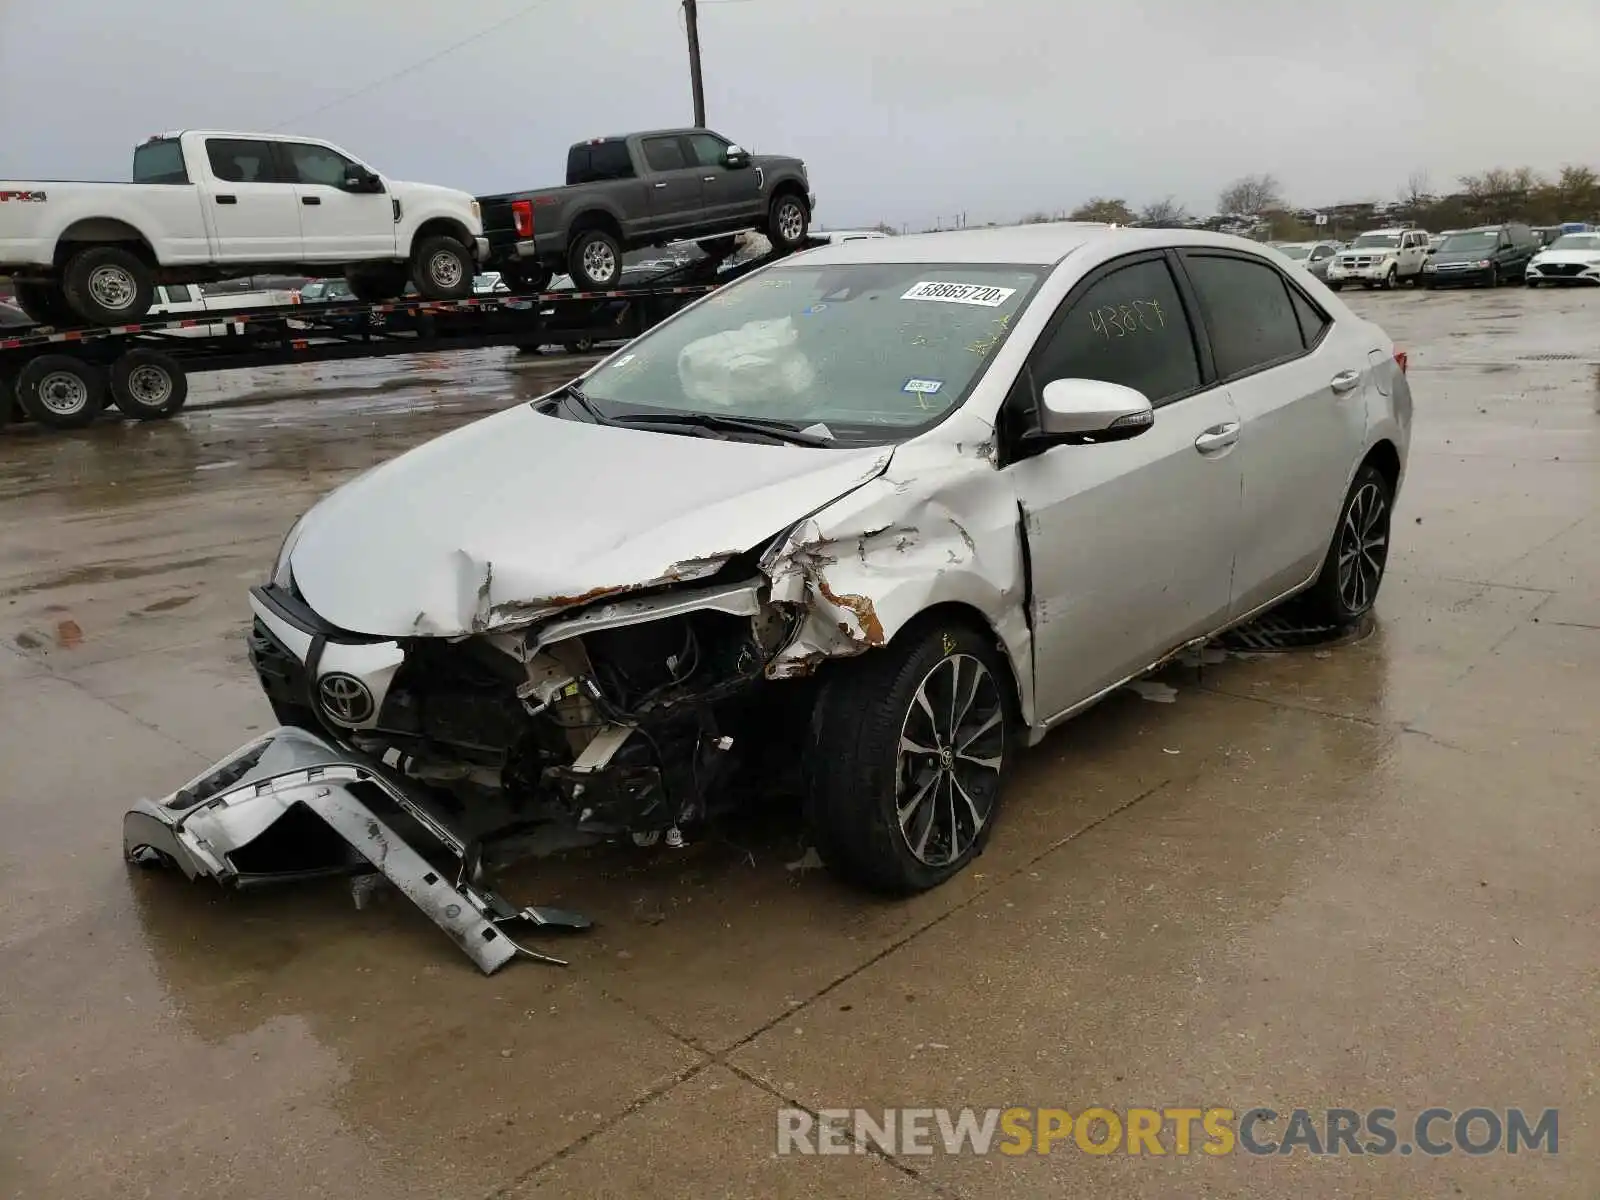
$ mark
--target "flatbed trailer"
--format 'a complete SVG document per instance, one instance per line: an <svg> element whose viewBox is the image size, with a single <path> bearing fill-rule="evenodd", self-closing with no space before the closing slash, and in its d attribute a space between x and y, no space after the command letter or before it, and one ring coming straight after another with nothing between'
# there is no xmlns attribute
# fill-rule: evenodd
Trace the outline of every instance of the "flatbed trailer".
<svg viewBox="0 0 1600 1200"><path fill-rule="evenodd" d="M138 421L169 418L183 408L190 374L295 364L505 346L534 350L551 345L581 351L602 343L629 341L696 299L791 252L776 251L721 271L723 259L707 257L626 288L604 291L556 291L524 296L505 294L450 301L414 299L379 303L349 302L217 310L114 327L53 328L31 325L0 330L0 425L20 416L59 430L92 425L109 403Z"/></svg>

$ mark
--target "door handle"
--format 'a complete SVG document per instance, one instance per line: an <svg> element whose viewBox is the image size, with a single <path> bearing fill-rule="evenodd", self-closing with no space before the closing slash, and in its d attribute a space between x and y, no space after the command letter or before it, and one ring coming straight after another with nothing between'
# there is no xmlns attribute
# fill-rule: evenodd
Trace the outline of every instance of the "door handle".
<svg viewBox="0 0 1600 1200"><path fill-rule="evenodd" d="M702 182L716 182L717 176L713 175L704 177L703 178Z"/></svg>
<svg viewBox="0 0 1600 1200"><path fill-rule="evenodd" d="M237 196L230 194L220 194L215 196L215 202L220 205L225 204L231 205L237 203Z"/></svg>
<svg viewBox="0 0 1600 1200"><path fill-rule="evenodd" d="M1360 382L1360 373L1354 370L1348 370L1336 373L1329 382L1330 389L1336 394L1344 394L1354 389Z"/></svg>
<svg viewBox="0 0 1600 1200"><path fill-rule="evenodd" d="M320 197L314 196L304 196L300 198L302 204L311 206L320 205L321 201Z"/></svg>
<svg viewBox="0 0 1600 1200"><path fill-rule="evenodd" d="M1238 441L1240 432L1240 423L1235 420L1211 427L1197 436L1194 443L1196 450L1203 454L1214 453L1232 446Z"/></svg>
<svg viewBox="0 0 1600 1200"><path fill-rule="evenodd" d="M667 187L667 182L658 182L653 185L657 189L661 189Z"/></svg>

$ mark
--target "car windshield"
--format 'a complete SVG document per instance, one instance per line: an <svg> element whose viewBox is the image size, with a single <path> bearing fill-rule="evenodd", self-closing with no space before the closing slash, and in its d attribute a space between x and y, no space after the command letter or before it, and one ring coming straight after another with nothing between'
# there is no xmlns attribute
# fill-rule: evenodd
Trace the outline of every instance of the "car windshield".
<svg viewBox="0 0 1600 1200"><path fill-rule="evenodd" d="M839 443L895 441L934 423L962 403L1037 286L1045 269L1003 265L855 264L833 266L796 264L774 267L725 287L698 305L633 342L626 351L582 379L582 391L603 415L648 418L687 413L776 421L804 428L822 424Z"/></svg>
<svg viewBox="0 0 1600 1200"><path fill-rule="evenodd" d="M1600 234L1594 233L1565 234L1555 240L1548 248L1552 250L1582 250L1587 251L1600 250Z"/></svg>
<svg viewBox="0 0 1600 1200"><path fill-rule="evenodd" d="M1399 234L1389 233L1367 233L1358 236L1352 244L1351 249L1367 249L1390 248L1398 247L1400 240Z"/></svg>
<svg viewBox="0 0 1600 1200"><path fill-rule="evenodd" d="M1312 247L1304 244L1287 244L1277 247L1281 252L1292 259L1303 260L1309 257Z"/></svg>
<svg viewBox="0 0 1600 1200"><path fill-rule="evenodd" d="M1471 231L1450 235L1440 246L1440 252L1469 252L1493 249L1497 242L1497 232L1492 230L1486 231Z"/></svg>

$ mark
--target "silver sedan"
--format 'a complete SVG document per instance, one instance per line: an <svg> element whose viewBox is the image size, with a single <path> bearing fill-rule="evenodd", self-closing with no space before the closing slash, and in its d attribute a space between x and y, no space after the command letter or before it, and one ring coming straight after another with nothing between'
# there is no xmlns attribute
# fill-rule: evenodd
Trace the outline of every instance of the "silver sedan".
<svg viewBox="0 0 1600 1200"><path fill-rule="evenodd" d="M901 893L934 887L969 865L995 827L1006 772L1021 747L1170 657L1298 594L1318 621L1353 624L1374 606L1384 574L1412 420L1405 354L1312 277L1252 241L1198 231L1053 224L838 243L779 261L703 298L553 393L456 430L348 483L301 518L252 600L251 657L281 721L316 739L315 760L396 763L387 786L413 791L415 811L508 812L573 834L672 843L796 767L812 839L828 867L869 888Z"/></svg>

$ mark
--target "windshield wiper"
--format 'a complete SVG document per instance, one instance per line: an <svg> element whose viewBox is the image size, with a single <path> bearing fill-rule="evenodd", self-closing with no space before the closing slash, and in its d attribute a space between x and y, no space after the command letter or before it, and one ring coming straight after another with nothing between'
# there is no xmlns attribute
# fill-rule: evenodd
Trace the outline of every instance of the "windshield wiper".
<svg viewBox="0 0 1600 1200"><path fill-rule="evenodd" d="M803 428L795 423L769 418L737 416L698 412L627 413L610 419L613 423L646 426L684 426L726 432L739 432L760 434L791 444L814 447L830 445L833 441L832 435L811 431L816 425Z"/></svg>
<svg viewBox="0 0 1600 1200"><path fill-rule="evenodd" d="M558 394L572 400L597 424L607 425L615 423L612 419L605 416L585 394L578 381L574 380L563 386Z"/></svg>

